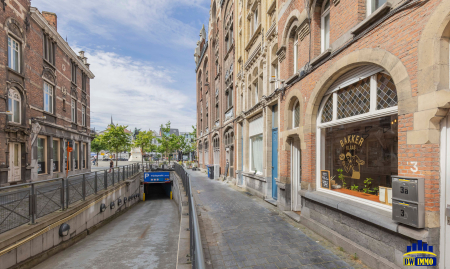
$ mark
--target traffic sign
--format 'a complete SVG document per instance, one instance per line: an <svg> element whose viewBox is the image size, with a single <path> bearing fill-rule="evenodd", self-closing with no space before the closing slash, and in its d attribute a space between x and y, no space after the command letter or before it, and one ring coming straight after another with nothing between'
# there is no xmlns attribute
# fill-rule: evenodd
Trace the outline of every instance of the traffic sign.
<svg viewBox="0 0 450 269"><path fill-rule="evenodd" d="M149 183L166 182L170 182L170 172L145 172L144 175L144 182Z"/></svg>

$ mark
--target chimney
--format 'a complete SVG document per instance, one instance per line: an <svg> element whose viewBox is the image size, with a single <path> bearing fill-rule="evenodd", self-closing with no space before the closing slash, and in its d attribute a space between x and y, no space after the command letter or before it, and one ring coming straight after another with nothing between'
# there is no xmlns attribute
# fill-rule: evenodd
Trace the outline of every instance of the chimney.
<svg viewBox="0 0 450 269"><path fill-rule="evenodd" d="M47 22L57 30L57 15L55 13L43 11L42 13L43 17L47 20Z"/></svg>

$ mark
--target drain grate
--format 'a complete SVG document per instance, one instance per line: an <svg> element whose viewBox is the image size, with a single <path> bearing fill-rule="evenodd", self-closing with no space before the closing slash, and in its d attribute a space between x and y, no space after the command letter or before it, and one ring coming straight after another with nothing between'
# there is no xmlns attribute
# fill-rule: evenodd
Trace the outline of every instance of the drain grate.
<svg viewBox="0 0 450 269"><path fill-rule="evenodd" d="M248 196L252 196L254 195L249 192L245 192L245 194L247 194Z"/></svg>

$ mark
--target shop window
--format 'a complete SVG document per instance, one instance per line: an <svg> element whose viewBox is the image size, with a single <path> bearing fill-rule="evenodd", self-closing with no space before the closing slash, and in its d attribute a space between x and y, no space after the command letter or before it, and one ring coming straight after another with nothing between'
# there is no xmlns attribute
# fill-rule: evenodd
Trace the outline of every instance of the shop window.
<svg viewBox="0 0 450 269"><path fill-rule="evenodd" d="M43 136L38 136L37 141L37 149L38 169L38 174L46 174L47 172L46 162L47 158L47 138Z"/></svg>
<svg viewBox="0 0 450 269"><path fill-rule="evenodd" d="M264 135L260 134L250 138L250 156L251 168L251 172L255 172L258 174L262 174L263 166L263 136Z"/></svg>
<svg viewBox="0 0 450 269"><path fill-rule="evenodd" d="M52 86L46 82L44 82L44 109L46 112L53 113L53 86Z"/></svg>
<svg viewBox="0 0 450 269"><path fill-rule="evenodd" d="M386 0L367 0L367 16L371 15L374 12L384 4L388 1Z"/></svg>
<svg viewBox="0 0 450 269"><path fill-rule="evenodd" d="M77 141L74 145L74 147L73 151L75 164L74 163L74 168L75 170L80 169L79 164L80 164L79 161L79 144Z"/></svg>
<svg viewBox="0 0 450 269"><path fill-rule="evenodd" d="M323 52L329 48L330 44L330 1L326 0L322 8L321 27L321 51Z"/></svg>
<svg viewBox="0 0 450 269"><path fill-rule="evenodd" d="M84 142L82 145L83 159L82 164L82 168L85 169L86 167L86 161L88 160L87 149L86 145Z"/></svg>
<svg viewBox="0 0 450 269"><path fill-rule="evenodd" d="M14 89L10 89L8 92L8 111L12 112L14 114L12 115L8 115L8 121L21 124L21 100L20 95L18 91Z"/></svg>
<svg viewBox="0 0 450 269"><path fill-rule="evenodd" d="M53 139L53 165L52 163L53 168L53 172L59 172L60 168L59 169L60 151L60 144L58 139Z"/></svg>
<svg viewBox="0 0 450 269"><path fill-rule="evenodd" d="M21 57L20 50L20 43L12 37L8 36L8 67L12 69L17 72L20 72L20 55Z"/></svg>
<svg viewBox="0 0 450 269"><path fill-rule="evenodd" d="M363 73L352 71L355 76L346 78L340 82L343 86L333 85L325 97L318 118L318 148L317 152L318 166L318 183L320 187L320 170L329 171L331 180L330 189L339 195L350 195L360 202L389 204L389 200L384 199L384 190L381 198L379 193L380 189L385 190L391 188L392 182L391 175L398 175L398 119L397 94L395 86L391 77L383 71L361 77ZM322 187L318 189L326 191Z"/></svg>

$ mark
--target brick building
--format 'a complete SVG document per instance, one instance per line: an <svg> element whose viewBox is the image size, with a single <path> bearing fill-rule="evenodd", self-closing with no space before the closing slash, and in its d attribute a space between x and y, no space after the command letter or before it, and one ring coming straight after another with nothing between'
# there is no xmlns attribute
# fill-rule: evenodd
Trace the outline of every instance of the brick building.
<svg viewBox="0 0 450 269"><path fill-rule="evenodd" d="M300 222L349 252L354 253L365 263L374 268L399 268L403 266L403 255L411 244L421 240L434 247L441 268L450 268L449 212L450 202L449 172L450 117L447 112L450 107L449 45L450 35L450 0L316 0L234 1L236 48L234 70L235 78L234 127L235 169L243 171L236 183L251 192L274 203L285 211L296 211L300 216ZM216 116L215 104L223 113L222 103L225 86L220 80L225 54L220 39L225 35L221 9L223 1L212 1L208 42L203 30L196 50L199 157L201 165L214 163L213 149L223 150L223 143L216 144L215 136L222 137L221 129L224 124L220 113ZM397 176L410 185L423 180L424 185L417 189L419 203L407 202L393 198L393 186Z"/></svg>
<svg viewBox="0 0 450 269"><path fill-rule="evenodd" d="M4 84L3 95L4 102L0 102L0 112L11 111L10 115L0 116L0 184L5 185L61 177L65 176L67 157L65 146L70 139L74 145L73 152L69 154L69 175L90 171L90 88L90 79L94 78L83 52L77 55L57 32L57 15L49 12L40 12L37 8L31 7L29 0L15 0L10 2L0 13L4 25L0 39L4 43L3 52L0 56L4 68L0 70L0 79Z"/></svg>
<svg viewBox="0 0 450 269"><path fill-rule="evenodd" d="M198 158L200 168L205 169L207 165L214 165L220 168L220 175L235 179L236 164L235 155L235 101L234 80L235 74L234 69L235 49L234 38L234 1L230 0L224 1L218 1L212 0L207 38L204 26L200 33L200 39L194 54L196 65L197 89L197 108Z"/></svg>
<svg viewBox="0 0 450 269"><path fill-rule="evenodd" d="M291 0L278 0L278 54L280 65L280 76L285 84L280 104L279 162L280 196L284 197L282 206L294 211L301 211L300 222L350 253L355 253L365 263L374 268L399 268L403 266L403 255L411 244L420 239L434 246L441 268L450 268L450 226L445 211L450 203L448 147L450 139L448 109L450 105L449 74L450 0L410 1L388 0L383 1L367 0L319 0L313 1ZM391 198L394 175L400 175L406 183L409 178L424 178L424 187L417 190L424 193L424 203L412 204ZM424 224L404 224L424 211ZM392 212L394 203L404 205L395 207L397 211ZM394 222L392 215L404 220ZM330 180L320 180L329 173ZM404 214L408 209L410 216Z"/></svg>

